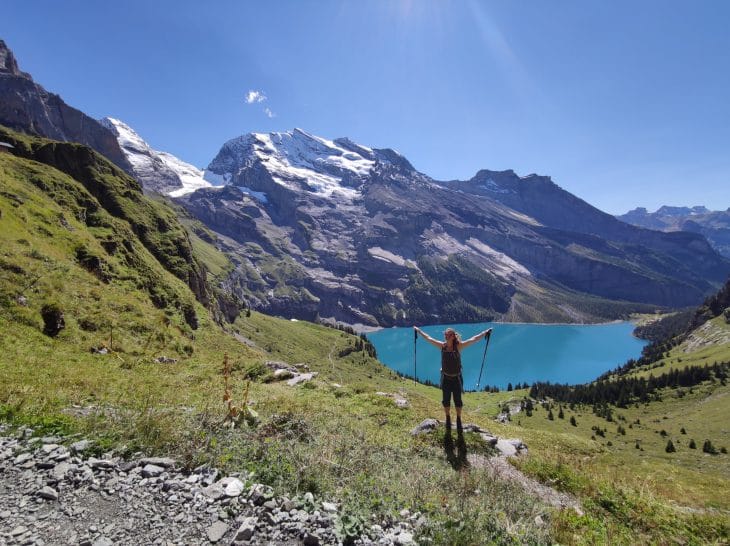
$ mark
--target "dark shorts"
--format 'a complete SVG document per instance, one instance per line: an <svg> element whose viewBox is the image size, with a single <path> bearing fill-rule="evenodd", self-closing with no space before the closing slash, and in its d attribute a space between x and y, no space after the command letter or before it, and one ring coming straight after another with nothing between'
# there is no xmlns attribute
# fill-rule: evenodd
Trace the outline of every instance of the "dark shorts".
<svg viewBox="0 0 730 546"><path fill-rule="evenodd" d="M450 401L453 394L454 403L455 407L459 408L463 407L462 396L463 384L460 376L454 377L450 377L442 375L441 383L442 393L442 405L445 407L450 407Z"/></svg>

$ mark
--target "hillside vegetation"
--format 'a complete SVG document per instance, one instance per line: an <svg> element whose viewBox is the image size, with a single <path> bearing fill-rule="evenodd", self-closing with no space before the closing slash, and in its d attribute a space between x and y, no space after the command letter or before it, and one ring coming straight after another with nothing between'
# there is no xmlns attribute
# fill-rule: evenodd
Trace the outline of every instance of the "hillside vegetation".
<svg viewBox="0 0 730 546"><path fill-rule="evenodd" d="M515 463L525 474L577 496L582 509L554 509L515 482L502 480L489 462L490 449L476 433L465 434L469 465L455 464L441 431L419 436L409 434L424 418L442 416L439 390L402 379L371 357L360 337L309 322L284 320L249 311L230 324L218 322L191 290L190 274L213 282L230 267L227 259L212 247L209 234L188 218L179 223L172 208L144 196L130 179L120 177L87 148L57 149L46 162L42 143L15 135L22 156L0 155L0 417L16 425L32 425L38 434L85 435L94 438L99 452L172 454L190 468L207 463L229 472L247 470L277 491L294 496L308 492L340 503L343 542L361 533L372 523L398 517L403 508L426 516L416 539L423 544L484 544L561 543L565 544L722 543L728 535L728 456L719 451L727 442L728 387L716 379L682 390L668 388L659 399L612 410L612 421L584 405L562 406L564 417L557 417L559 402L545 401L555 418L535 400L529 418L525 409L503 425L492 421L505 405L527 399L527 391L466 394L465 419L502 437L522 438L531 451ZM668 367L725 357L730 343L714 338L704 346L702 329L660 361ZM272 360L318 375L295 387L274 378ZM719 316L706 322L721 333L729 328ZM72 162L88 157L95 166L84 171ZM702 454L703 440L710 439L719 452ZM226 357L230 365L227 382L231 408L224 399ZM676 453L664 452L668 437L675 440ZM394 398L406 399L407 407L397 407ZM627 434L613 433L620 423ZM690 438L699 446L690 451Z"/></svg>

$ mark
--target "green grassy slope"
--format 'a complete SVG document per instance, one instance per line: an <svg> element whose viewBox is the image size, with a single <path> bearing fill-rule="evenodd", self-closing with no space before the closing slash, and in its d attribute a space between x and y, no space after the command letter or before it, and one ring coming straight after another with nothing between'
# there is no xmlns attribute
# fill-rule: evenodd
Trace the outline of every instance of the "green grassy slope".
<svg viewBox="0 0 730 546"><path fill-rule="evenodd" d="M35 425L39 430L91 435L102 449L172 453L191 466L207 462L231 471L246 469L281 492L294 495L307 491L342 502L350 533L356 533L364 523L396 516L404 508L425 513L429 522L417 539L435 544L608 543L720 543L727 534L727 455L701 455L702 437L708 433L720 448L728 433L714 428L728 408L725 387L706 384L678 399L668 394L660 401L615 412L625 417L626 436L614 432L617 422L609 423L584 407L565 408L565 418L550 421L541 407L529 418L522 413L503 426L492 421L504 401L527 393L467 393L465 419L504 437L522 437L531 451L519 464L525 472L553 486L573 492L582 501L584 514L551 509L516 485L499 480L475 458L472 466L455 473L441 433L412 438L409 431L427 417L441 418L440 391L400 378L356 347L356 336L303 321L288 321L251 312L223 330L193 296L186 281L167 269L137 234L128 218L110 215L85 185L47 164L0 153L0 416L15 423ZM259 417L253 423L227 427L222 368L225 353L232 363L231 392L237 406L247 402ZM294 387L272 380L267 360L283 361L319 373L310 383ZM193 252L211 262L208 275L215 278L229 267L226 258L210 248L203 232L190 238ZM42 307L53 302L64 312L65 326L55 338L43 334ZM466 448L471 455L487 455L488 449L477 436L467 433ZM656 429L678 439L675 455L661 451L666 440ZM195 309L199 326L194 330L186 319L186 307ZM696 465L684 437L698 442ZM408 399L408 408L397 408L391 394ZM607 429L606 436L593 438L592 424ZM147 216L139 210L131 204L128 217ZM92 354L91 348L110 348L108 354ZM91 224L81 210L94 210ZM176 359L166 363L154 362L160 356ZM138 224L158 229L144 218ZM569 425L570 416L576 416L578 427ZM638 435L644 450L633 447ZM163 236L149 232L148 241Z"/></svg>

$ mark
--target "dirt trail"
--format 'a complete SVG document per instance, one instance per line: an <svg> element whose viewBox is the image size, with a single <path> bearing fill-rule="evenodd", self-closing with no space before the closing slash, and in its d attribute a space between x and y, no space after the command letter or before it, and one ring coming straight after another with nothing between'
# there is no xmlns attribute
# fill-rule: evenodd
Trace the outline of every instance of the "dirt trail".
<svg viewBox="0 0 730 546"><path fill-rule="evenodd" d="M578 499L568 493L560 492L527 476L510 464L506 457L501 456L488 458L480 455L469 455L468 460L472 466L487 469L493 478L517 482L531 495L556 508L572 508L581 515L582 511Z"/></svg>

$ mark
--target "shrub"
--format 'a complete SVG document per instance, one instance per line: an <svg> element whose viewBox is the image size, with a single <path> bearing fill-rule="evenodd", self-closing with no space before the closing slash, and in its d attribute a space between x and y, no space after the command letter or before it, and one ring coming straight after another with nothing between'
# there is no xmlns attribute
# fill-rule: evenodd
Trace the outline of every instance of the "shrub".
<svg viewBox="0 0 730 546"><path fill-rule="evenodd" d="M688 447L691 449L696 449L696 444L694 439L691 439Z"/></svg>
<svg viewBox="0 0 730 546"><path fill-rule="evenodd" d="M704 442L702 452L710 454L715 455L718 453L716 449L712 444L711 440L707 439Z"/></svg>
<svg viewBox="0 0 730 546"><path fill-rule="evenodd" d="M671 453L676 452L676 449L671 439L669 440L668 441L665 450L667 453Z"/></svg>
<svg viewBox="0 0 730 546"><path fill-rule="evenodd" d="M64 312L58 303L53 302L44 304L41 310L41 315L44 322L44 326L43 333L51 337L57 336L59 332L65 328L65 323Z"/></svg>

